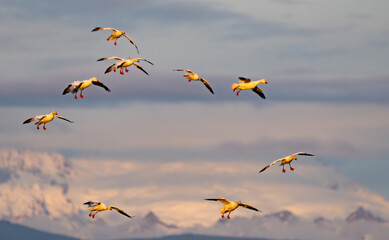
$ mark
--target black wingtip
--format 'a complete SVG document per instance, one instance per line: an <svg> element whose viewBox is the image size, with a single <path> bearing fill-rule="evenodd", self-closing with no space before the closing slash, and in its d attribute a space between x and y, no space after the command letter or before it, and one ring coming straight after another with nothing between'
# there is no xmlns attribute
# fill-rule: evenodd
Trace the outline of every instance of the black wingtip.
<svg viewBox="0 0 389 240"><path fill-rule="evenodd" d="M91 32L97 31L102 28L100 27L96 27L94 28L93 28Z"/></svg>

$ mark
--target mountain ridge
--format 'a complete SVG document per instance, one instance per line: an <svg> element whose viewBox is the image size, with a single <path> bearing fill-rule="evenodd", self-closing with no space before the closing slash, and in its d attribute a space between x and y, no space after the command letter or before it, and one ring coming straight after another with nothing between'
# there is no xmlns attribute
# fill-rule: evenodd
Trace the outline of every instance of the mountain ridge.
<svg viewBox="0 0 389 240"><path fill-rule="evenodd" d="M389 234L387 226L388 222L387 200L363 187L346 180L338 173L322 166L318 168L301 166L301 171L284 176L288 181L287 187L277 174L261 176L265 184L258 188L255 178L241 182L234 176L240 176L253 168L249 163L228 164L226 172L222 169L214 170L219 164L203 162L204 166L189 162L151 164L140 161L131 161L99 160L98 168L91 168L96 162L89 159L68 159L59 154L14 150L0 150L0 202L0 219L41 230L63 234L78 238L98 239L127 238L128 234L135 238L151 238L188 233L210 236L253 237L259 236L270 239L286 239L290 238L303 239L312 238L316 232L320 232L324 239L354 239L367 234L374 236L381 234ZM202 194L225 191L225 184L229 184L233 187L228 189L231 197L243 199L260 208L267 214L253 212L240 208L232 214L231 220L221 219L216 205L196 199ZM88 217L89 212L82 203L93 198L117 206L125 211L139 217L128 219L114 211L101 212L94 220ZM223 180L223 185L204 184L211 181L209 177ZM192 183L198 178L206 179L197 186ZM337 188L329 188L328 184L336 184ZM241 191L248 188L255 192ZM259 195L258 199L249 197ZM303 197L308 190L309 196ZM356 237L353 232L359 232ZM360 208L363 201L363 209Z"/></svg>

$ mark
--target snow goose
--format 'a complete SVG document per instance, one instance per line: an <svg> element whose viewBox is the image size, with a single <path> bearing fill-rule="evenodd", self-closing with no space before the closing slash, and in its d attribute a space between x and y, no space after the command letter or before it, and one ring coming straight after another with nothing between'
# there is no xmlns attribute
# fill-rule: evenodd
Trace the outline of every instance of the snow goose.
<svg viewBox="0 0 389 240"><path fill-rule="evenodd" d="M134 65L135 66L146 74L149 75L140 65L135 62L144 61L152 65L154 65L153 63L143 58L133 58L127 57L126 59L115 57L111 57L107 58L101 58L96 61L102 61L111 59L115 59L118 61L106 69L105 74L112 71L116 72L116 68L120 68L120 74L123 75L125 69L125 73L126 72L130 71L126 68L132 65Z"/></svg>
<svg viewBox="0 0 389 240"><path fill-rule="evenodd" d="M111 56L113 57L101 58L96 61L102 61L114 59L117 60L116 62L107 69L105 73L112 71L116 72L116 70L120 64L121 65L126 59L130 59L130 57L124 58L117 57L115 56Z"/></svg>
<svg viewBox="0 0 389 240"><path fill-rule="evenodd" d="M139 54L139 52L138 48L134 42L129 36L125 34L125 31L121 31L113 28L107 27L95 27L92 31L92 32L104 30L111 30L113 31L111 35L107 38L107 41L115 40L114 44L115 46L117 45L116 41L122 36L126 37L130 42L130 43L134 45L136 49L138 54Z"/></svg>
<svg viewBox="0 0 389 240"><path fill-rule="evenodd" d="M188 69L175 69L172 71L183 71L188 72L183 75L187 80L188 78L188 82L195 81L201 81L213 95L214 93L209 83L204 79L200 77L195 73Z"/></svg>
<svg viewBox="0 0 389 240"><path fill-rule="evenodd" d="M30 123L34 121L38 121L34 124L37 125L37 129L39 130L39 125L42 124L43 124L43 129L46 130L45 125L47 123L51 121L56 117L63 120L67 121L71 123L73 123L73 122L63 117L58 115L56 111L54 111L46 115L38 115L34 117L30 118L23 122L23 124Z"/></svg>
<svg viewBox="0 0 389 240"><path fill-rule="evenodd" d="M283 158L278 159L273 162L265 167L261 170L258 172L260 173L264 171L271 166L280 161L281 161L281 164L279 166L283 165L283 169L282 172L285 173L284 165L287 164L289 164L291 172L292 170L293 172L294 168L292 168L290 163L294 160L298 161L297 160L297 155L310 156L315 156L312 154L303 152L299 152L285 157Z"/></svg>
<svg viewBox="0 0 389 240"><path fill-rule="evenodd" d="M117 207L111 206L106 206L104 203L100 202L93 201L89 201L87 202L86 202L82 205L88 205L88 208L90 212L89 217L90 217L94 218L97 213L102 211L115 209L113 210L115 210L121 214L127 216L128 218L132 218L135 216L131 216L126 213L122 210ZM96 212L93 214L91 213Z"/></svg>
<svg viewBox="0 0 389 240"><path fill-rule="evenodd" d="M110 92L110 89L102 83L95 77L94 77L87 80L79 81L74 81L74 82L70 84L64 89L63 94L64 95L70 92L74 94L75 94L74 98L77 99L77 92L80 91L80 97L83 98L85 97L82 94L82 93L84 89L89 87L92 84L103 88L107 91Z"/></svg>
<svg viewBox="0 0 389 240"><path fill-rule="evenodd" d="M236 94L238 97L241 90L246 90L250 89L259 95L262 99L266 99L266 98L263 92L260 88L257 87L258 84L261 83L267 84L267 81L264 79L259 80L255 81L251 81L251 79L249 78L243 77L239 77L239 83L233 83L232 86L232 90L235 92L236 89L240 89L239 90Z"/></svg>
<svg viewBox="0 0 389 240"><path fill-rule="evenodd" d="M223 215L220 217L224 218L224 214L228 212L227 218L230 219L230 213L240 206L243 207L256 211L263 212L247 204L244 204L239 201L236 202L230 201L224 198L210 198L204 200L215 201L219 201L225 205L221 208L220 209L220 213Z"/></svg>

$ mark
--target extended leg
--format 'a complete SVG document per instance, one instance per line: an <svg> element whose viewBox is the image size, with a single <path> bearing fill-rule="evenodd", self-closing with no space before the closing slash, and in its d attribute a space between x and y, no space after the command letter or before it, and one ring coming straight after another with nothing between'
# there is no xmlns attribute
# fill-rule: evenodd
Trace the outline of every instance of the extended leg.
<svg viewBox="0 0 389 240"><path fill-rule="evenodd" d="M125 70L126 73L129 72L129 71L126 67Z"/></svg>
<svg viewBox="0 0 389 240"><path fill-rule="evenodd" d="M93 212L92 210L89 215L90 218Z"/></svg>
<svg viewBox="0 0 389 240"><path fill-rule="evenodd" d="M95 211L97 212L93 214L92 217L93 218L95 218L95 215L99 212Z"/></svg>
<svg viewBox="0 0 389 240"><path fill-rule="evenodd" d="M124 75L123 68L120 69L120 74L123 75Z"/></svg>
<svg viewBox="0 0 389 240"><path fill-rule="evenodd" d="M85 98L84 97L82 94L83 89L82 91L81 89L80 96L81 98Z"/></svg>
<svg viewBox="0 0 389 240"><path fill-rule="evenodd" d="M224 218L224 212L221 217Z"/></svg>
<svg viewBox="0 0 389 240"><path fill-rule="evenodd" d="M77 99L77 94L76 92L74 98Z"/></svg>
<svg viewBox="0 0 389 240"><path fill-rule="evenodd" d="M230 213L232 212L228 212L227 218L230 219Z"/></svg>
<svg viewBox="0 0 389 240"><path fill-rule="evenodd" d="M39 127L40 124L37 124L37 130L41 129Z"/></svg>
<svg viewBox="0 0 389 240"><path fill-rule="evenodd" d="M117 38L114 43L115 47L117 45L116 40L117 42Z"/></svg>
<svg viewBox="0 0 389 240"><path fill-rule="evenodd" d="M284 164L283 166L282 164L283 168L282 172L285 173Z"/></svg>
<svg viewBox="0 0 389 240"><path fill-rule="evenodd" d="M239 96L239 94L241 90L239 90L238 92L237 90L236 96Z"/></svg>
<svg viewBox="0 0 389 240"><path fill-rule="evenodd" d="M43 129L46 130L45 125L45 124L44 122Z"/></svg>
<svg viewBox="0 0 389 240"><path fill-rule="evenodd" d="M290 170L293 171L295 169L293 168L292 168L290 163L289 162Z"/></svg>

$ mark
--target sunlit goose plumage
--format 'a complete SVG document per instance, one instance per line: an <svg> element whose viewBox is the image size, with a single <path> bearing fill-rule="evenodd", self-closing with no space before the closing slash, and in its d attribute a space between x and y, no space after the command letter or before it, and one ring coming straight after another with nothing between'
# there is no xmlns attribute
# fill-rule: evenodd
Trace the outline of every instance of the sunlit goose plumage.
<svg viewBox="0 0 389 240"><path fill-rule="evenodd" d="M74 98L77 99L77 92L80 91L80 96L81 98L85 97L82 95L82 93L84 89L89 87L92 84L103 88L107 91L110 92L110 89L98 80L98 79L94 77L87 80L79 81L74 81L73 83L69 84L67 88L64 89L63 94L64 95L70 92L74 94L75 94Z"/></svg>
<svg viewBox="0 0 389 240"><path fill-rule="evenodd" d="M23 122L23 124L32 123L30 122L38 121L34 124L37 125L37 129L39 130L39 125L43 124L43 129L46 130L45 124L51 121L56 117L63 120L67 121L71 123L73 123L73 122L63 117L58 115L56 111L54 111L46 115L38 115L34 117L30 118Z"/></svg>
<svg viewBox="0 0 389 240"><path fill-rule="evenodd" d="M111 56L113 57L101 58L96 61L102 61L114 59L117 60L117 61L106 70L105 73L107 73L111 71L117 72L116 71L116 70L126 59L130 59L130 57L124 58L117 57L115 56Z"/></svg>
<svg viewBox="0 0 389 240"><path fill-rule="evenodd" d="M146 74L149 75L140 65L135 62L144 61L152 65L153 65L153 63L143 58L133 58L127 57L126 59L117 57L109 57L107 58L101 58L96 61L102 61L106 60L115 59L117 60L114 64L107 68L105 72L106 73L113 71L116 72L116 68L120 68L120 74L124 75L124 69L126 73L127 72L130 71L126 68L132 65L134 65L135 66Z"/></svg>
<svg viewBox="0 0 389 240"><path fill-rule="evenodd" d="M172 71L183 71L188 72L183 75L187 80L188 78L188 82L195 81L201 81L213 95L214 93L209 83L204 79L200 77L195 73L188 69L175 69Z"/></svg>
<svg viewBox="0 0 389 240"><path fill-rule="evenodd" d="M116 42L118 38L120 38L122 36L126 37L130 42L130 43L134 45L136 49L138 54L139 54L138 48L134 42L129 36L125 34L125 31L121 31L113 28L107 27L106 28L102 27L95 27L92 31L92 32L104 30L111 30L113 31L111 35L107 38L107 41L115 40L114 44L116 47L117 43Z"/></svg>
<svg viewBox="0 0 389 240"><path fill-rule="evenodd" d="M224 218L224 214L228 212L227 218L230 219L230 213L240 206L243 207L256 211L263 212L247 204L244 204L239 201L236 202L230 201L224 198L210 198L204 200L215 201L219 201L225 205L221 208L220 209L220 213L223 215L220 217Z"/></svg>
<svg viewBox="0 0 389 240"><path fill-rule="evenodd" d="M101 202L91 201L87 201L89 202L85 202L84 205L88 205L88 208L90 212L89 217L90 217L94 218L97 213L102 211L115 209L113 210L115 210L121 214L128 217L128 218L132 218L135 216L131 216L126 213L122 210L117 207L111 206L107 206L103 203ZM91 213L96 212L93 214Z"/></svg>
<svg viewBox="0 0 389 240"><path fill-rule="evenodd" d="M259 171L261 172L265 171L268 168L278 162L281 161L280 167L282 164L283 168L282 172L285 173L284 165L287 164L289 164L291 172L292 170L293 172L294 168L292 168L290 163L294 160L298 161L297 160L297 155L310 156L315 156L312 154L303 152L299 152L285 157L283 158L278 159L273 162L265 167L261 170Z"/></svg>
<svg viewBox="0 0 389 240"><path fill-rule="evenodd" d="M250 89L259 95L262 99L266 99L266 98L263 92L260 88L257 87L258 84L261 83L267 84L267 81L264 79L259 80L255 81L251 81L251 79L249 78L243 77L239 77L239 83L233 83L232 86L232 90L235 92L236 89L240 89L239 90L236 94L238 97L241 90L246 90Z"/></svg>

